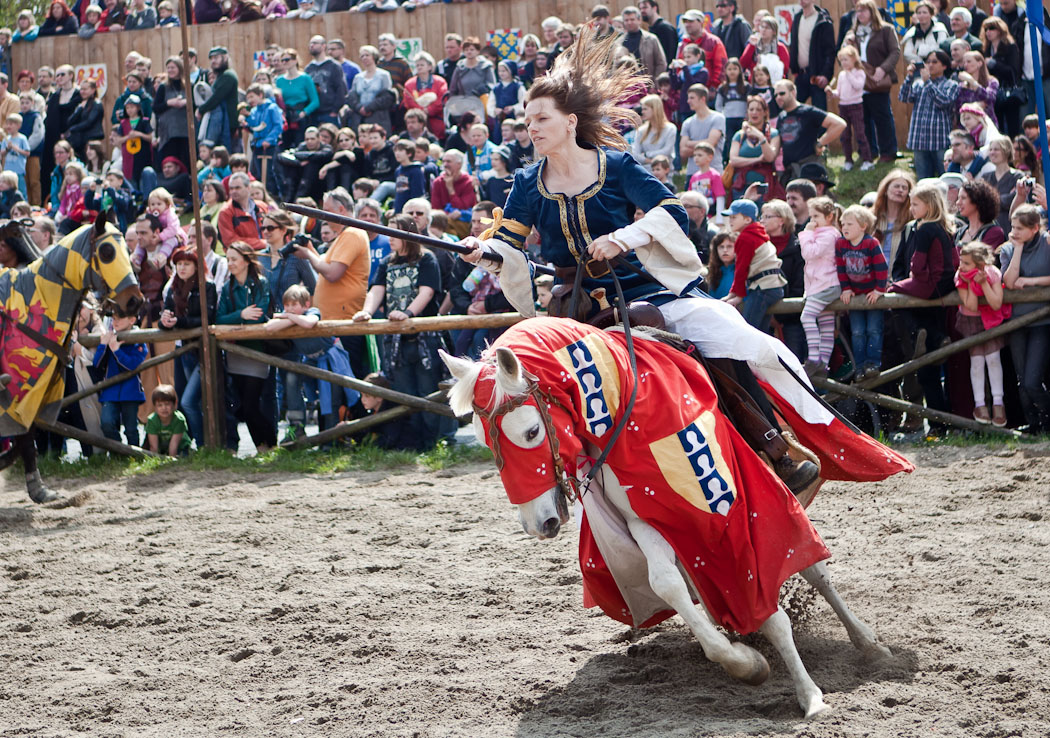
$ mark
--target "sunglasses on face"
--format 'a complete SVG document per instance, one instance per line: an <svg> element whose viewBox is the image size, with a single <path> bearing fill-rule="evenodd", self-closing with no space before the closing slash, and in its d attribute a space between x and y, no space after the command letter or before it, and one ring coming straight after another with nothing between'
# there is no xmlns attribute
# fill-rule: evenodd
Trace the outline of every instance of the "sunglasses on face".
<svg viewBox="0 0 1050 738"><path fill-rule="evenodd" d="M289 63L295 60L291 57L283 57L279 60L283 63Z"/></svg>
<svg viewBox="0 0 1050 738"><path fill-rule="evenodd" d="M274 225L265 225L261 227L262 231L267 233L272 232L279 229Z"/></svg>
<svg viewBox="0 0 1050 738"><path fill-rule="evenodd" d="M785 91L780 91L775 93L775 97L779 97L786 96L788 93Z"/></svg>
<svg viewBox="0 0 1050 738"><path fill-rule="evenodd" d="M421 211L405 211L407 215L414 216L422 216L427 214Z"/></svg>

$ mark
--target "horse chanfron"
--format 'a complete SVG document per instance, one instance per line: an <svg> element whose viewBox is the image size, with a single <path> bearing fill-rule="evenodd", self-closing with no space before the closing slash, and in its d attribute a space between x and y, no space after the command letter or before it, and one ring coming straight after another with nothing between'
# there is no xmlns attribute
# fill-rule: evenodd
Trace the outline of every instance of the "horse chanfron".
<svg viewBox="0 0 1050 738"><path fill-rule="evenodd" d="M136 315L144 303L144 298L139 287L122 234L105 219L105 214L101 212L93 225L79 229L68 237L72 239L70 247L88 261L90 270L103 283L92 285L106 294L107 300L115 304L123 315Z"/></svg>

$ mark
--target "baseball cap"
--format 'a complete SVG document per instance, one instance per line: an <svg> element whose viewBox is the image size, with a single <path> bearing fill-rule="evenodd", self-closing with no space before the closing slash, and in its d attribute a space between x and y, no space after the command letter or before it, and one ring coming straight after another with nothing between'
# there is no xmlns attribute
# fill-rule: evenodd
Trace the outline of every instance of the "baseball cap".
<svg viewBox="0 0 1050 738"><path fill-rule="evenodd" d="M753 200L741 198L734 201L727 209L722 211L720 215L730 215L741 214L753 220L757 220L759 213L757 204Z"/></svg>
<svg viewBox="0 0 1050 738"><path fill-rule="evenodd" d="M683 20L696 21L703 21L703 15L700 10L692 9L688 9L682 15Z"/></svg>
<svg viewBox="0 0 1050 738"><path fill-rule="evenodd" d="M223 46L216 46L211 48L208 54L209 58L216 55L228 55L228 49Z"/></svg>

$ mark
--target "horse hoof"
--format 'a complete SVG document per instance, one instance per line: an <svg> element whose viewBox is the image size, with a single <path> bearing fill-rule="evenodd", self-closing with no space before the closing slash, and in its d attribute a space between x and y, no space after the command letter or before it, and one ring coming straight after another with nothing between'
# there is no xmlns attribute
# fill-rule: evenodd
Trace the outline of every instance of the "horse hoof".
<svg viewBox="0 0 1050 738"><path fill-rule="evenodd" d="M805 697L800 696L799 701L804 713L806 719L812 719L826 712L830 708L823 702L822 695L818 688L815 694L812 694Z"/></svg>
<svg viewBox="0 0 1050 738"><path fill-rule="evenodd" d="M35 503L42 504L54 501L59 499L60 495L46 487L42 487L30 493L30 499Z"/></svg>
<svg viewBox="0 0 1050 738"><path fill-rule="evenodd" d="M766 681L770 673L770 668L766 659L757 651L741 643L736 642L732 644L732 648L736 653L736 661L725 666L727 673L735 679L751 686L758 686Z"/></svg>

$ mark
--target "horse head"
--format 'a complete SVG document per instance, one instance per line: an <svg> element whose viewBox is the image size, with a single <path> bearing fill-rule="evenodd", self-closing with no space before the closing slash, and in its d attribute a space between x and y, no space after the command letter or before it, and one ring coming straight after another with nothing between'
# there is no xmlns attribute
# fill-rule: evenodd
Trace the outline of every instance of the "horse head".
<svg viewBox="0 0 1050 738"><path fill-rule="evenodd" d="M136 315L145 301L139 287L123 236L107 219L108 212L100 212L93 225L84 226L71 234L71 248L87 260L90 278L95 276L93 287L104 294L108 301L114 302L123 315Z"/></svg>
<svg viewBox="0 0 1050 738"><path fill-rule="evenodd" d="M582 444L573 432L575 414L570 405L562 402L539 379L528 372L510 348L498 347L479 362L458 358L441 352L442 358L457 382L450 394L449 403L458 416L474 412L473 425L475 435L493 451L498 469L509 499L518 509L521 523L527 534L543 539L555 537L569 518L568 499L575 494L572 485Z"/></svg>

